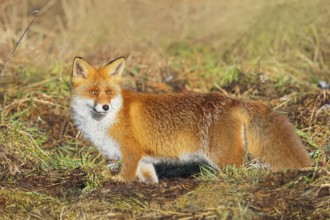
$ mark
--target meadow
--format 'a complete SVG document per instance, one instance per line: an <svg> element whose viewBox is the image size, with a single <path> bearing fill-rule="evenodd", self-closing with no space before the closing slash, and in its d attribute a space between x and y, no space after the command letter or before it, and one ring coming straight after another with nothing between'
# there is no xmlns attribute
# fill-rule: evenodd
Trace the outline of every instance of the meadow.
<svg viewBox="0 0 330 220"><path fill-rule="evenodd" d="M325 219L330 218L330 31L330 2L321 0L227 1L170 0L162 1L140 0L129 1L29 0L1 0L0 5L0 199L0 219L7 219ZM94 65L102 65L119 56L127 57L127 65L123 78L123 86L141 92L155 93L176 92L218 92L243 99L260 100L275 110L288 116L309 152L313 162L312 167L302 170L271 173L258 162L247 155L244 167L227 167L218 172L214 172L198 164L189 164L185 166L170 166L165 164L156 168L160 178L160 184L130 183L116 183L110 179L118 170L120 163L103 157L74 127L70 116L71 68L74 56L84 57ZM117 167L110 169L108 163L117 163ZM25 30L22 40L16 45ZM37 8L38 14L32 14Z"/></svg>

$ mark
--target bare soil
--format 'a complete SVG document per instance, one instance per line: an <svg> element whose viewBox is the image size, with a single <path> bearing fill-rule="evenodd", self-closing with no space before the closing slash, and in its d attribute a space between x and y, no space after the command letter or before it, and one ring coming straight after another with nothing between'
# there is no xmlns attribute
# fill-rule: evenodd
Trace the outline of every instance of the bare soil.
<svg viewBox="0 0 330 220"><path fill-rule="evenodd" d="M194 218L198 219L219 217L219 206L226 206L230 209L230 203L235 200L236 194L242 195L244 204L249 211L245 217L256 219L326 219L330 217L329 208L330 189L329 182L329 172L323 169L313 169L301 171L291 171L266 175L262 175L258 181L254 182L251 178L233 177L231 181L220 180L208 182L202 181L192 177L186 178L161 179L160 184L148 184L136 182L130 183L117 183L110 181L106 181L97 189L90 192L84 192L86 180L86 173L79 169L69 171L65 170L54 170L44 173L38 173L17 179L14 183L0 182L1 189L40 193L57 199L79 209L79 203L86 201L96 204L111 203L128 199L139 202L142 206L142 210L138 211L128 208L113 208L105 211L101 204L93 208L99 208L101 212L97 214L97 210L86 210L87 215L100 217L106 213L116 214L111 216L122 219L132 218L151 219L155 218L166 219ZM9 214L14 211L8 197L0 194L0 213ZM174 203L180 198L192 194L195 200L182 206ZM34 203L34 209L45 209L42 204ZM227 217L231 218L235 217L235 211L230 211ZM239 180L240 184L231 183Z"/></svg>

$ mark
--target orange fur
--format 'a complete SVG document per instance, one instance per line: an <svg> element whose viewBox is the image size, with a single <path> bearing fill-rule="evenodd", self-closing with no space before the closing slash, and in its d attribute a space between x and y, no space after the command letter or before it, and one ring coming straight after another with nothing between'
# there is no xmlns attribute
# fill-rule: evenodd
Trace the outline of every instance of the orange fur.
<svg viewBox="0 0 330 220"><path fill-rule="evenodd" d="M214 167L221 167L231 164L238 166L242 165L245 151L269 164L273 170L295 169L309 166L310 160L307 152L295 132L294 126L290 123L286 117L272 111L262 103L241 101L227 96L215 93L202 94L194 93L170 94L145 94L124 90L120 86L121 75L124 64L124 58L119 58L102 68L96 69L91 66L81 58L75 58L73 72L73 98L78 97L89 100L93 100L94 105L100 104L102 105L111 104L114 97L118 97L122 100L107 131L107 135L112 140L104 143L118 143L122 165L120 176L121 180L130 181L135 179L138 172L149 181L152 177L148 168L139 165L145 158L168 159L180 161L200 154L206 157ZM94 114L107 114L107 112L97 112L94 108ZM97 95L91 95L91 90L97 91ZM109 146L98 146L106 150ZM74 113L79 114L79 108ZM78 126L81 121L75 121ZM87 135L93 131L87 130Z"/></svg>

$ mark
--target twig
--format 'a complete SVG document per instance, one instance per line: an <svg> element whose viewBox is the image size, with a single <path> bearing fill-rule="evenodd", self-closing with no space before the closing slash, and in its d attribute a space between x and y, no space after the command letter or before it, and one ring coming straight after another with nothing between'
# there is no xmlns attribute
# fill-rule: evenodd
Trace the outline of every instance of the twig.
<svg viewBox="0 0 330 220"><path fill-rule="evenodd" d="M39 10L34 10L33 13L34 16L32 20L22 34L19 40L17 41L15 46L10 53L10 54L5 64L4 65L3 69L0 75L0 82L1 82L6 69L12 58L16 50L22 39L31 26L34 22L37 16L38 16Z"/></svg>

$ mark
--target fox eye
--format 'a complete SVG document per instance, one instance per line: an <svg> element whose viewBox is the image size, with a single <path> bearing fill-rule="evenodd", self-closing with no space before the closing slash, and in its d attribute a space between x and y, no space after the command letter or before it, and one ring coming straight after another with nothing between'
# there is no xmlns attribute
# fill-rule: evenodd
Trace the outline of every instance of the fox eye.
<svg viewBox="0 0 330 220"><path fill-rule="evenodd" d="M94 96L98 95L98 91L96 90L90 90L89 93L90 95Z"/></svg>
<svg viewBox="0 0 330 220"><path fill-rule="evenodd" d="M112 93L112 91L111 90L107 90L106 93L109 97Z"/></svg>

